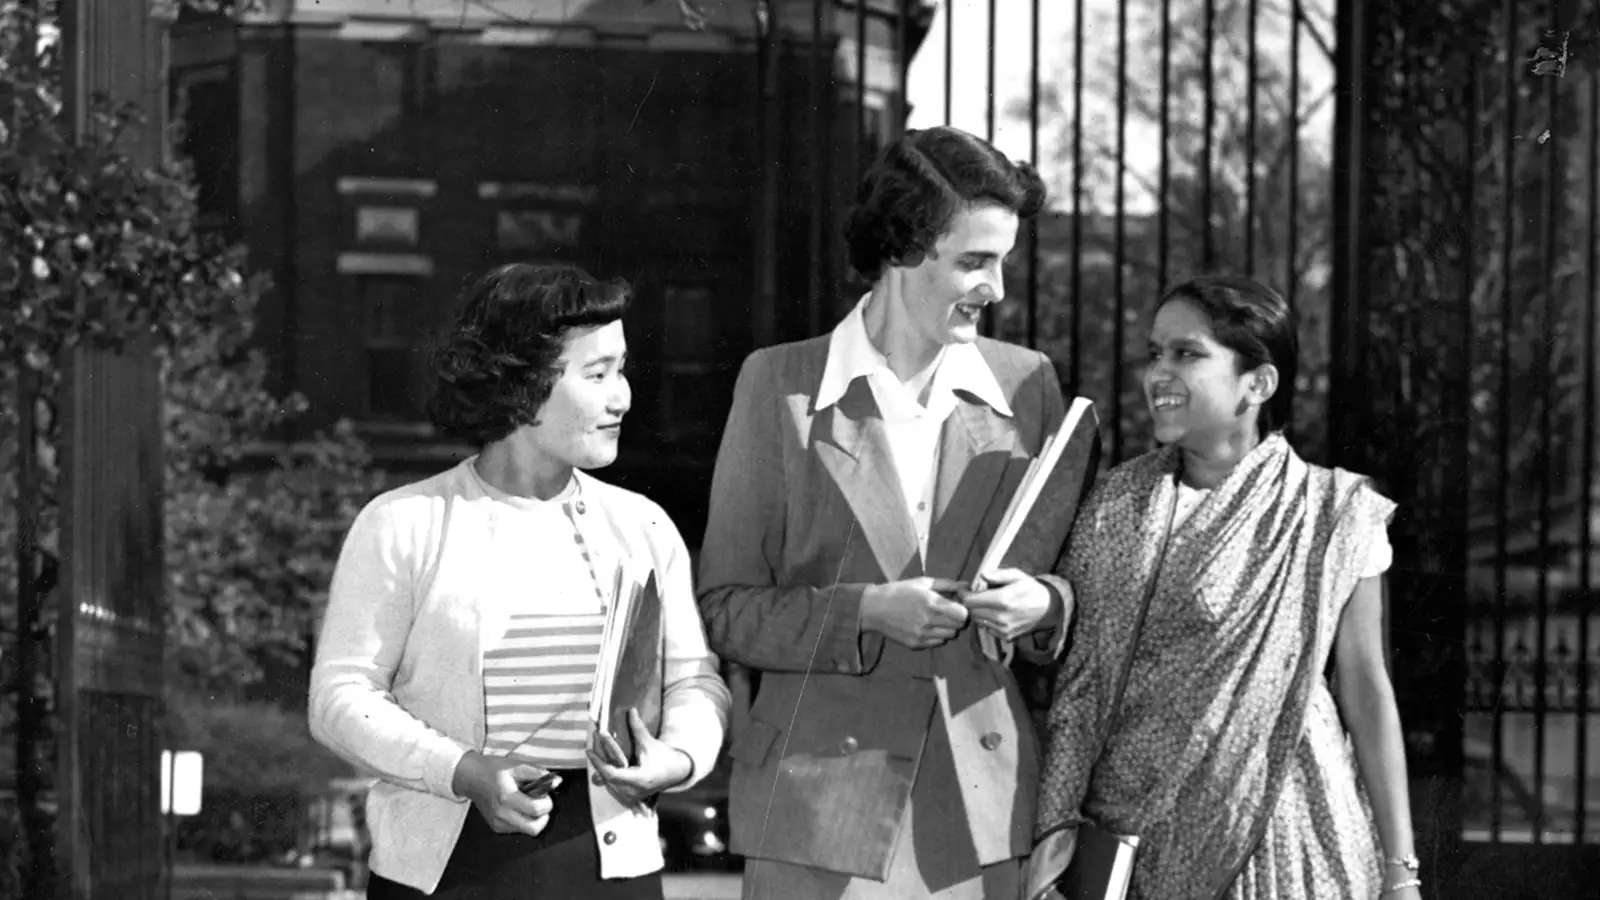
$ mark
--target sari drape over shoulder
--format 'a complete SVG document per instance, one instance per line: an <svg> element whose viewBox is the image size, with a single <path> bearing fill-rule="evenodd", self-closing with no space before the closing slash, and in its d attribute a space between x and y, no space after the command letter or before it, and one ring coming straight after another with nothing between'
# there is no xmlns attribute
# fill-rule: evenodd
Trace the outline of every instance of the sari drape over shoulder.
<svg viewBox="0 0 1600 900"><path fill-rule="evenodd" d="M1394 506L1353 473L1307 465L1279 434L1262 441L1165 539L1180 457L1175 447L1151 452L1107 474L1080 516L1064 564L1080 601L1072 644L1057 685L1036 835L1043 839L1088 817L1110 830L1142 837L1132 892L1137 897L1374 897L1380 886L1375 836L1324 673L1341 613L1353 591L1375 530L1383 529ZM1114 683L1130 651L1135 653L1121 705L1110 710ZM1148 584L1155 589L1135 650L1132 632ZM1096 757L1106 716L1111 724L1103 753Z"/></svg>

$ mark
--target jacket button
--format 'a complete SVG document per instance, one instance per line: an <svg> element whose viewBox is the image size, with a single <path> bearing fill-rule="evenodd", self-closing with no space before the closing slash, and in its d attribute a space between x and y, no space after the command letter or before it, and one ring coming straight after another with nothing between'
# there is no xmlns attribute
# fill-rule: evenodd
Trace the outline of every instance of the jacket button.
<svg viewBox="0 0 1600 900"><path fill-rule="evenodd" d="M606 831L602 838L604 844L611 845L615 843L617 839L617 834L613 831Z"/></svg>
<svg viewBox="0 0 1600 900"><path fill-rule="evenodd" d="M1003 740L1002 736L998 733L994 732L990 732L983 735L980 739L980 745L986 750L992 751L999 747Z"/></svg>
<svg viewBox="0 0 1600 900"><path fill-rule="evenodd" d="M848 756L856 752L859 747L858 741L852 736L848 736L839 743L839 751L841 755Z"/></svg>

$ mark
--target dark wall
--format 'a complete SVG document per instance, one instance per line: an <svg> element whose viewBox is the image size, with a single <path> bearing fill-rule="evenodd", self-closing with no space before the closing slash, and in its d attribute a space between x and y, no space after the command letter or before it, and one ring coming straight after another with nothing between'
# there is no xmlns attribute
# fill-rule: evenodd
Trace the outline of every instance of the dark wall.
<svg viewBox="0 0 1600 900"><path fill-rule="evenodd" d="M405 472L435 471L463 452L438 443L423 424L426 342L449 320L460 285L489 266L513 260L565 260L633 283L636 299L628 321L634 400L620 462L603 475L661 500L693 543L703 523L710 468L739 362L753 348L760 105L756 51L663 51L636 45L494 47L436 35L417 42L368 43L338 40L332 31L278 27L239 30L237 52L239 233L276 285L259 312L259 339L272 358L276 385L310 400L305 431L348 417L362 423L382 463ZM810 89L815 59L806 47L787 46L780 66L772 157L778 176L776 338L793 339L827 328L840 304L838 218L854 174L853 112L825 81Z"/></svg>

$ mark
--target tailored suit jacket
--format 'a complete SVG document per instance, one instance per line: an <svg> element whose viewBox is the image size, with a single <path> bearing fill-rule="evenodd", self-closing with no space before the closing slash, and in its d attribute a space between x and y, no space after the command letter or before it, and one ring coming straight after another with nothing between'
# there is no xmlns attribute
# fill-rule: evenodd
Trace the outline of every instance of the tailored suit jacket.
<svg viewBox="0 0 1600 900"><path fill-rule="evenodd" d="M829 336L758 350L743 364L716 463L697 591L709 641L716 653L762 673L747 727L734 736L731 811L732 849L738 853L882 880L930 739L949 741L942 772L926 772L917 803L931 802L937 814L917 817L918 846L949 847L972 868L1028 854L1039 768L1039 742L1010 669L982 654L972 625L941 647L915 651L860 628L861 592L870 585L925 575L969 581L1027 464L1064 415L1056 372L1042 353L984 338L977 345L1013 409L1009 418L964 392L941 432L926 564L921 556L870 386L857 377L839 402L820 411L814 404L829 350ZM1061 639L1018 641L1022 655L1049 658L1060 651Z"/></svg>

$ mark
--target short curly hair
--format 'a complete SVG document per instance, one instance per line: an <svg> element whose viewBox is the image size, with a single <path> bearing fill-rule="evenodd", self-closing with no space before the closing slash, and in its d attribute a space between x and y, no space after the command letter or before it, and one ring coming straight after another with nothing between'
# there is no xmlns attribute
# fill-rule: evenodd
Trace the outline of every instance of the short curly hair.
<svg viewBox="0 0 1600 900"><path fill-rule="evenodd" d="M979 202L997 203L1025 219L1033 217L1044 205L1047 190L1035 168L1026 162L1013 162L992 145L968 133L952 127L944 126L909 131L886 147L860 181L855 204L845 221L844 234L851 266L867 281L876 281L888 265L916 265L932 249L957 212Z"/></svg>
<svg viewBox="0 0 1600 900"><path fill-rule="evenodd" d="M560 361L569 329L607 324L621 319L630 301L630 288L621 278L602 282L575 265L514 263L493 269L470 283L463 293L456 321L430 354L438 384L428 410L435 427L442 433L480 447L505 437L521 425L532 423L562 372Z"/></svg>

